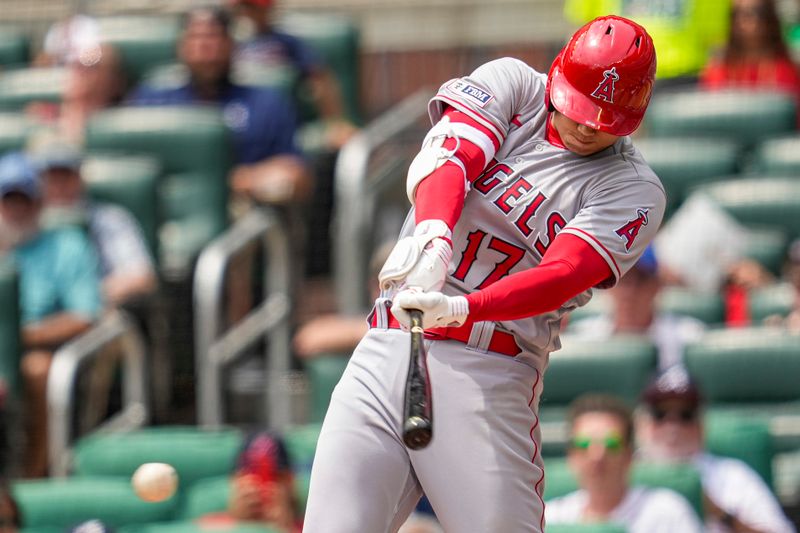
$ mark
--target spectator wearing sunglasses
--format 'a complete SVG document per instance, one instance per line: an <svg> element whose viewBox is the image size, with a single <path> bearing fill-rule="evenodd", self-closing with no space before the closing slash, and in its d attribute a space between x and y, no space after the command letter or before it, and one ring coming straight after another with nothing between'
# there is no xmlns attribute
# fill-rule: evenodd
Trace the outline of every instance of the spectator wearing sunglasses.
<svg viewBox="0 0 800 533"><path fill-rule="evenodd" d="M633 423L631 411L622 401L613 396L593 394L579 397L571 405L568 417L570 444L567 454L568 466L577 478L580 490L546 502L545 515L547 524L610 523L622 526L630 533L689 533L702 531L702 524L689 503L680 495L668 489L636 487L630 486L629 475L633 459Z"/></svg>
<svg viewBox="0 0 800 533"><path fill-rule="evenodd" d="M736 459L712 455L705 450L702 414L702 394L697 384L682 367L677 366L657 373L642 393L642 407L636 418L636 432L642 458L652 461L671 462L686 462L694 465L700 473L703 486L707 531L714 533L732 532L751 533L780 533L796 531L784 514L776 498L760 476L743 462Z"/></svg>

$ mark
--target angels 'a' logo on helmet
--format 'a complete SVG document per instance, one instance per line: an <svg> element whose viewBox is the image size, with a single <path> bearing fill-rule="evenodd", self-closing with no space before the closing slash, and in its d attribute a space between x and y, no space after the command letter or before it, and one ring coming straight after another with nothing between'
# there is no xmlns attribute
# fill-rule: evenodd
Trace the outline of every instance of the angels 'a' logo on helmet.
<svg viewBox="0 0 800 533"><path fill-rule="evenodd" d="M596 89L592 92L592 96L610 103L614 103L614 95L615 83L620 79L615 67L612 68L603 72L604 79L599 84Z"/></svg>

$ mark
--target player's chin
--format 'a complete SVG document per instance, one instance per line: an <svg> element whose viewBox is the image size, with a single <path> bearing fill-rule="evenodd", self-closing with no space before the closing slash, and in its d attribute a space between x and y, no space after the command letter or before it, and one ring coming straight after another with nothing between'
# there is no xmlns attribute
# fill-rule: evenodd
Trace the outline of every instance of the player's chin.
<svg viewBox="0 0 800 533"><path fill-rule="evenodd" d="M581 156L588 156L593 154L599 151L599 147L594 143L585 143L577 141L573 141L565 143L565 145L569 151Z"/></svg>

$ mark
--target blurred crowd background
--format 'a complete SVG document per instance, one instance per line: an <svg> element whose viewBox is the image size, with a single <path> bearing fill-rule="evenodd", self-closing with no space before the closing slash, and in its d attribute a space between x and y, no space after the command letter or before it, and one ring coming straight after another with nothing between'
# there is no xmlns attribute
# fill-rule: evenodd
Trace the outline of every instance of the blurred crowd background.
<svg viewBox="0 0 800 533"><path fill-rule="evenodd" d="M354 0L0 0L0 530L53 531L69 530L182 531L222 529L298 531L316 439L332 390L366 325L378 272L406 214L405 171L428 127L426 104L439 85L496 57L515 56L543 73L576 27L599 15L621 13L643 24L653 35L658 55L657 83L646 120L634 139L668 191L668 213L658 237L630 274L565 320L561 351L552 354L540 410L547 471L544 499L559 497L587 482L571 455L592 445L576 438L569 407L585 393L606 393L643 416L637 442L606 444L608 449L670 441L681 453L633 454L633 483L671 488L685 496L700 519L729 531L783 531L787 529L742 529L729 516L748 501L717 502L699 465L685 459L701 449L744 462L793 524L800 520L800 2L793 0L532 0L405 2ZM144 462L168 462L179 470L180 491L157 505L138 501L130 488L129 475ZM678 372L695 393L674 417L651 397L654 376ZM434 514L423 504L405 531L437 531ZM648 430L648 422L674 423L673 433ZM628 479L628 463L606 472Z"/></svg>

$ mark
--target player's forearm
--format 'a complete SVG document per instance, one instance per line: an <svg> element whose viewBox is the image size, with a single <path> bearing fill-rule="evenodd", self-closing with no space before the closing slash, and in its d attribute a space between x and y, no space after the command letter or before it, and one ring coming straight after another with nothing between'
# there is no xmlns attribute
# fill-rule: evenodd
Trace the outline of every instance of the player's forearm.
<svg viewBox="0 0 800 533"><path fill-rule="evenodd" d="M610 268L603 258L583 240L571 235L566 234L556 238L541 264L536 267L510 275L481 290L468 295L469 321L495 321L520 319L556 310L571 298L613 276Z"/></svg>

